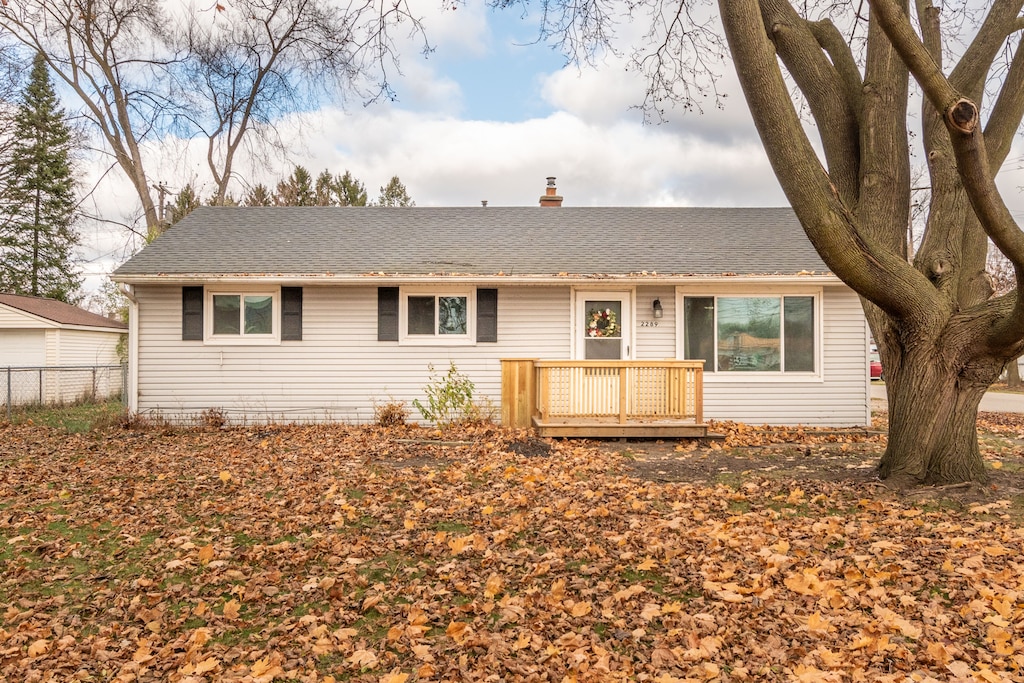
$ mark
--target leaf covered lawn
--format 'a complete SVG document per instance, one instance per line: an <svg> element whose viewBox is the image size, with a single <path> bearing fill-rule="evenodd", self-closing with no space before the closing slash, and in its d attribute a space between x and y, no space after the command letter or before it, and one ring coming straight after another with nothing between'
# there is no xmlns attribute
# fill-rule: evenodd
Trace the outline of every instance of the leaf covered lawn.
<svg viewBox="0 0 1024 683"><path fill-rule="evenodd" d="M1024 681L1024 532L1002 500L964 510L885 499L852 482L749 476L737 485L646 481L630 476L627 456L570 441L549 443L493 428L465 432L457 442L429 443L430 433L333 426L93 432L74 436L41 427L0 425L0 681L660 681Z"/></svg>

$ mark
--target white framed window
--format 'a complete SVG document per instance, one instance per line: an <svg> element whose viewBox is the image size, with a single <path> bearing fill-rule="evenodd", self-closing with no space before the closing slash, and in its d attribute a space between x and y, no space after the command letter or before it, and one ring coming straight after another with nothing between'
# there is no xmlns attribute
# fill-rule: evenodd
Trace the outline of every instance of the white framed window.
<svg viewBox="0 0 1024 683"><path fill-rule="evenodd" d="M275 344L280 342L280 289L262 291L210 290L206 291L205 312L205 340L209 343L232 344Z"/></svg>
<svg viewBox="0 0 1024 683"><path fill-rule="evenodd" d="M399 326L400 342L412 345L463 345L475 343L476 304L475 299L475 288L411 288L401 288L399 303Z"/></svg>
<svg viewBox="0 0 1024 683"><path fill-rule="evenodd" d="M733 377L738 379L760 376L800 379L820 377L822 337L820 290L794 292L768 291L724 293L688 289L680 291L677 300L679 323L681 327L679 357L686 359L700 359L705 361L705 373L714 373L721 378Z"/></svg>

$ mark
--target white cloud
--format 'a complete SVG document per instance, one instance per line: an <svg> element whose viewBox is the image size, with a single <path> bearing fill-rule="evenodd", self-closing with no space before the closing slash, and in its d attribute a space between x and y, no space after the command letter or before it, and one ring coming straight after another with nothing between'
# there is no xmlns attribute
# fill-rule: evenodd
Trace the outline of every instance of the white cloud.
<svg viewBox="0 0 1024 683"><path fill-rule="evenodd" d="M557 109L574 114L587 121L607 124L620 121L636 124L643 121L643 114L638 108L643 104L647 86L644 78L638 71L627 69L625 59L608 58L597 68L568 66L543 78L542 89L544 98ZM720 109L712 95L698 103L701 111L689 111L666 104L665 121L650 124L679 135L696 136L724 144L745 144L758 141L757 134L735 73L730 65L726 65L716 80L716 87L722 96Z"/></svg>
<svg viewBox="0 0 1024 683"><path fill-rule="evenodd" d="M490 12L484 3L468 3L446 10L438 0L414 0L410 4L412 10L420 19L427 33L430 42L442 56L464 58L481 57L489 51L494 39L490 28Z"/></svg>
<svg viewBox="0 0 1024 683"><path fill-rule="evenodd" d="M464 86L444 72L449 60L500 59L532 65L554 63L544 46L522 47L513 43L532 40L529 20L509 34L507 16L496 17L477 4L444 13L433 0L415 0L437 51L427 58L420 57L415 39L400 39L402 75L394 79L399 101L368 106L327 107L317 112L292 115L277 123L291 160L238 159L235 172L249 184L260 182L272 186L300 163L315 175L325 168L336 174L348 170L365 184L372 198L393 174L400 177L419 206L476 206L484 199L492 206L536 206L548 175L555 176L566 206L694 205L717 206L780 205L786 203L758 142L738 89L728 86L735 95L724 112L712 108L704 115L675 116L664 125L643 125L641 113L630 108L643 100L644 85L635 74L612 62L597 70L569 67L533 74L534 95L548 114L509 122L466 119ZM126 256L127 232L110 225L138 217L138 202L123 175L116 170L109 174L95 198L96 212L111 222L84 226L89 272L107 272ZM204 195L211 191L203 141L169 139L145 149L151 183L164 182L175 192L189 181ZM507 22L496 39L495 21ZM97 166L89 171L94 180L103 171Z"/></svg>
<svg viewBox="0 0 1024 683"><path fill-rule="evenodd" d="M397 173L419 205L472 206L485 199L492 205L534 205L544 190L544 177L555 175L567 205L700 205L779 204L784 202L759 144L724 145L694 136L680 136L670 130L627 121L593 122L563 111L544 118L512 123L472 121L392 109L375 116L369 112L324 114L321 128L312 134L310 125L302 125L308 150L318 150L306 165L312 169L350 170L373 191Z"/></svg>

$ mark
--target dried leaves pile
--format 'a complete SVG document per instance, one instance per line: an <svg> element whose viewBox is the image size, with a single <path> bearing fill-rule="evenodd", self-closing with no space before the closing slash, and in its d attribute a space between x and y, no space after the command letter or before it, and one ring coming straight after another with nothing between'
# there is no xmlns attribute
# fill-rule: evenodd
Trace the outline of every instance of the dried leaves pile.
<svg viewBox="0 0 1024 683"><path fill-rule="evenodd" d="M737 487L642 481L628 476L623 456L569 442L546 443L495 429L464 435L465 443L434 444L392 432L340 427L98 432L77 437L30 426L0 426L0 679L11 681L441 681L468 680L539 681L1021 681L1024 677L1024 530L1003 512L1016 502L1000 501L961 512L883 500L843 482L749 478Z"/></svg>

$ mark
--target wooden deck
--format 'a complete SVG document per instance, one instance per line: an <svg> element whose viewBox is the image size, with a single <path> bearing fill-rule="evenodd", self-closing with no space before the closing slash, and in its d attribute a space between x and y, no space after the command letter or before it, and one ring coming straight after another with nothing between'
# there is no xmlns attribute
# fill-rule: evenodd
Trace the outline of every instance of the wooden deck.
<svg viewBox="0 0 1024 683"><path fill-rule="evenodd" d="M709 435L707 425L687 421L667 420L644 422L633 421L622 424L610 421L604 422L587 418L567 419L559 421L543 421L539 418L533 418L533 424L538 436L545 437L594 438L704 438Z"/></svg>
<svg viewBox="0 0 1024 683"><path fill-rule="evenodd" d="M508 426L534 428L540 436L580 437L701 438L707 436L707 427L703 422L703 363L699 361L561 361L529 359L504 359L502 363L502 423Z"/></svg>

